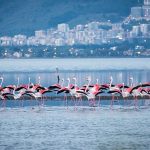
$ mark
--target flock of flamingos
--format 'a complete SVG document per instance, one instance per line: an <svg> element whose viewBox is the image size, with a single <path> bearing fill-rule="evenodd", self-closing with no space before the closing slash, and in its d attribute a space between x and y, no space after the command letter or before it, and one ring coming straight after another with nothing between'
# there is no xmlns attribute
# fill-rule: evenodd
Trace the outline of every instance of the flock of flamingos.
<svg viewBox="0 0 150 150"><path fill-rule="evenodd" d="M16 100L20 100L24 97L29 97L38 101L44 99L44 95L47 93L51 93L53 92L57 94L64 93L64 99L67 100L67 95L71 97L72 100L81 101L83 97L86 97L89 102L90 107L91 106L96 106L95 104L96 98L101 96L102 93L112 96L111 105L113 104L114 96L117 95L122 96L124 99L132 96L134 98L135 106L137 102L137 97L141 97L145 96L149 98L150 98L150 82L145 83L141 83L138 85L133 86L133 80L132 76L129 80L130 80L130 85L126 85L123 83L114 85L113 83L113 79L114 78L110 77L110 81L106 84L99 84L99 80L97 78L97 82L95 84L91 84L91 77L87 77L85 80L86 84L80 87L78 86L76 77L66 79L68 83L67 85L64 85L64 79L60 79L60 77L58 73L57 76L57 83L48 87L45 87L41 85L40 76L38 83L31 83L30 76L29 79L29 83L27 84L22 84L24 85L19 84L19 76L17 85L11 85L3 86L4 77L0 77L0 100L2 101L2 105L4 108L6 104L6 100L12 99Z"/></svg>

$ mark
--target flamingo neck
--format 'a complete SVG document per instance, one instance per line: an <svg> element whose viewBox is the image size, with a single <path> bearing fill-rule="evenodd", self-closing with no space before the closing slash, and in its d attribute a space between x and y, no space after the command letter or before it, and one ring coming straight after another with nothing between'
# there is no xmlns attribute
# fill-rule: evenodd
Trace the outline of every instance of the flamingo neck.
<svg viewBox="0 0 150 150"><path fill-rule="evenodd" d="M1 78L1 82L0 87L2 87L3 83L3 78Z"/></svg>
<svg viewBox="0 0 150 150"><path fill-rule="evenodd" d="M98 86L99 82L99 81L98 78L96 83Z"/></svg>
<svg viewBox="0 0 150 150"><path fill-rule="evenodd" d="M91 82L91 80L89 80L85 91L87 91L87 89L88 89Z"/></svg>
<svg viewBox="0 0 150 150"><path fill-rule="evenodd" d="M77 86L77 80L75 78L75 83L74 84L76 88Z"/></svg>
<svg viewBox="0 0 150 150"><path fill-rule="evenodd" d="M41 80L39 78L38 84L40 85L41 84Z"/></svg>
<svg viewBox="0 0 150 150"><path fill-rule="evenodd" d="M15 94L15 92L16 86L14 86L13 93L14 96Z"/></svg>
<svg viewBox="0 0 150 150"><path fill-rule="evenodd" d="M20 82L19 77L18 79L17 84L17 88L19 86Z"/></svg>
<svg viewBox="0 0 150 150"><path fill-rule="evenodd" d="M111 78L109 87L113 86L112 85L113 80Z"/></svg>
<svg viewBox="0 0 150 150"><path fill-rule="evenodd" d="M68 87L67 85L68 89L70 85L70 78L68 81Z"/></svg>
<svg viewBox="0 0 150 150"><path fill-rule="evenodd" d="M28 89L29 89L31 83L31 79L29 77Z"/></svg>
<svg viewBox="0 0 150 150"><path fill-rule="evenodd" d="M133 79L131 79L131 85L129 86L133 87Z"/></svg>
<svg viewBox="0 0 150 150"><path fill-rule="evenodd" d="M124 91L124 84L123 82L123 87L122 91Z"/></svg>
<svg viewBox="0 0 150 150"><path fill-rule="evenodd" d="M64 80L62 80L61 86L62 88L64 84Z"/></svg>

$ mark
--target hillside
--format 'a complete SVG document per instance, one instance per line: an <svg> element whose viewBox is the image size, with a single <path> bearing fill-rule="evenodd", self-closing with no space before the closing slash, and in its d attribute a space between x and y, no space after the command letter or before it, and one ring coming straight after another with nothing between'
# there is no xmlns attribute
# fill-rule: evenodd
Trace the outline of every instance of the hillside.
<svg viewBox="0 0 150 150"><path fill-rule="evenodd" d="M130 7L137 5L142 4L142 0L139 4L137 0L114 0L100 0L45 0L25 0L27 1L21 0L0 0L0 36L7 35L11 36L15 34L20 34L18 33L30 35L34 34L35 29L36 30L43 29L47 29L51 27L54 27L59 23L65 22L70 24L70 26L73 26L77 24L83 24L88 22L97 20L98 21L108 19L115 21L121 20L123 16L124 17L127 16L130 12Z"/></svg>

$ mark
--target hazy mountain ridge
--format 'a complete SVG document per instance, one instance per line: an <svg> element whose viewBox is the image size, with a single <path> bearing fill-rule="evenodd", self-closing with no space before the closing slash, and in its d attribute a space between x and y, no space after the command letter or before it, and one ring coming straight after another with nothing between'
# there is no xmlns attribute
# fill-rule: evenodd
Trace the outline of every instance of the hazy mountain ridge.
<svg viewBox="0 0 150 150"><path fill-rule="evenodd" d="M64 1L58 0L25 0L27 1L21 0L0 0L0 36L7 35L12 35L21 33L22 34L33 35L35 30L43 29L47 29L51 27L55 27L58 23L66 22L73 26L77 24L82 24L86 23L90 21L109 19L111 19L115 21L120 19L128 15L130 11L130 7L137 5L137 0L114 0L100 0L77 0L79 1L71 0L62 0Z"/></svg>

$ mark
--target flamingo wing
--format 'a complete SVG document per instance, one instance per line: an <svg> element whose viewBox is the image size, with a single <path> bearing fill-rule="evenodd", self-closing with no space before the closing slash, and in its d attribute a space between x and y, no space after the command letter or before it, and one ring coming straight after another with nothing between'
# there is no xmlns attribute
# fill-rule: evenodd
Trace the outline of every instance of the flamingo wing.
<svg viewBox="0 0 150 150"><path fill-rule="evenodd" d="M69 93L69 90L66 88L62 88L64 89L60 89L58 92L57 90L57 94L65 92L65 93Z"/></svg>

